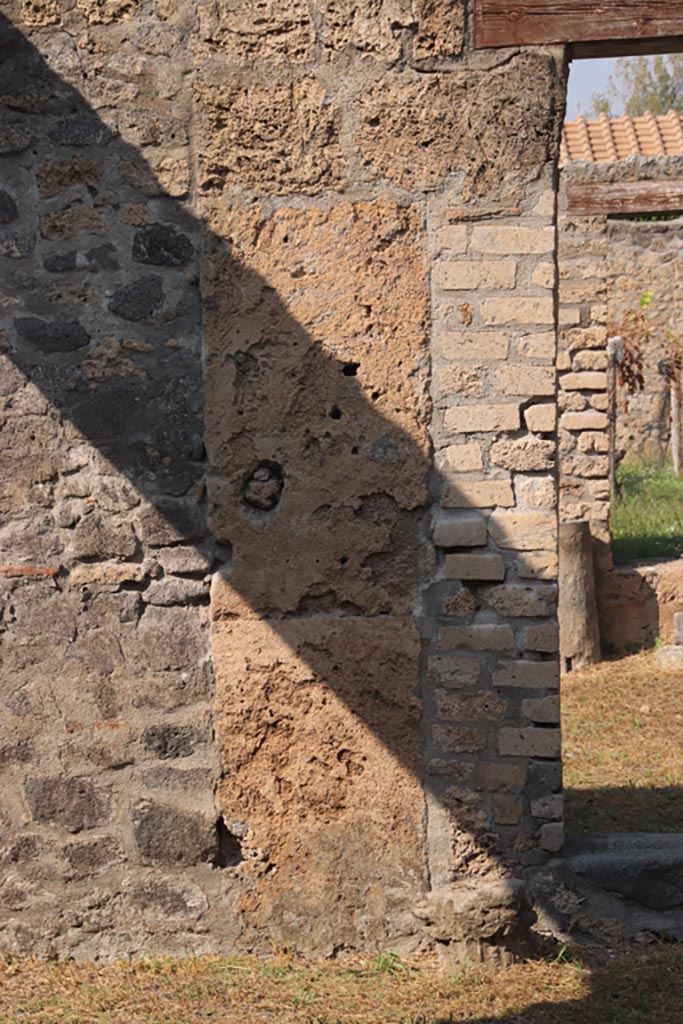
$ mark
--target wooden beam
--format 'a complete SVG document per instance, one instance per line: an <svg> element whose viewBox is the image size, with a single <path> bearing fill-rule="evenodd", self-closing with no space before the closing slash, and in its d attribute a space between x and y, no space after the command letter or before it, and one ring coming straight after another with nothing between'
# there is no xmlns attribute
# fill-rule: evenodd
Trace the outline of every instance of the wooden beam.
<svg viewBox="0 0 683 1024"><path fill-rule="evenodd" d="M568 45L568 60L615 57L679 53L683 52L683 35L679 36L668 36L646 39L632 40L577 42Z"/></svg>
<svg viewBox="0 0 683 1024"><path fill-rule="evenodd" d="M638 41L668 37L683 37L683 6L675 0L563 0L475 0L475 46L481 48L560 43Z"/></svg>
<svg viewBox="0 0 683 1024"><path fill-rule="evenodd" d="M567 208L569 214L585 216L637 214L674 212L683 211L683 179L663 179L665 180L644 181L570 183L567 189Z"/></svg>

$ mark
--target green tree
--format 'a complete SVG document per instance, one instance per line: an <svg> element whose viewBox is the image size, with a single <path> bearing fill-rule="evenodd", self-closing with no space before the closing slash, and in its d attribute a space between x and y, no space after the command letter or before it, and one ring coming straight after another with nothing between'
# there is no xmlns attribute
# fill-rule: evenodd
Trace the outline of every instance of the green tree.
<svg viewBox="0 0 683 1024"><path fill-rule="evenodd" d="M671 109L683 114L683 54L661 56L620 58L617 62L615 72L608 80L604 93L595 93L591 98L588 116L598 116L603 112L609 116L619 116L623 111L631 116L640 116L649 110L656 114L665 114Z"/></svg>

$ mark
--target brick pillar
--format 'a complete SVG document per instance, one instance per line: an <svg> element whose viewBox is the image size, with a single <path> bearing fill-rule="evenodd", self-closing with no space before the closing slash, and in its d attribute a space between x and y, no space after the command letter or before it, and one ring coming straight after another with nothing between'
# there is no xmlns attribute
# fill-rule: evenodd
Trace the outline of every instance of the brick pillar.
<svg viewBox="0 0 683 1024"><path fill-rule="evenodd" d="M479 859L492 861L492 849L528 862L562 846L562 820L556 607L557 589L555 442L555 238L553 190L549 174L517 204L472 204L458 208L441 199L430 206L430 239L435 260L433 278L434 337L432 389L435 411L431 430L436 452L434 540L438 553L438 576L429 594L435 625L428 670L428 770L441 808L431 813L432 884L444 884L460 876L457 857L443 842L444 821L449 820L455 849L474 844Z"/></svg>

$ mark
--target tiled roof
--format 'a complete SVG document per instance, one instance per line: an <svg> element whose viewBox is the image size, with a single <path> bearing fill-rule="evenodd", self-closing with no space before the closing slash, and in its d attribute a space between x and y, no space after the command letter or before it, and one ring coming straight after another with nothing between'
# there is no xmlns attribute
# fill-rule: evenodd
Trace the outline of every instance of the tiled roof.
<svg viewBox="0 0 683 1024"><path fill-rule="evenodd" d="M672 110L666 115L655 115L649 112L637 117L630 117L625 114L618 118L608 118L604 113L596 120L586 120L582 115L573 121L566 121L563 126L560 161L562 165L572 161L588 161L596 163L608 163L636 155L651 157L674 155L683 155L683 117Z"/></svg>

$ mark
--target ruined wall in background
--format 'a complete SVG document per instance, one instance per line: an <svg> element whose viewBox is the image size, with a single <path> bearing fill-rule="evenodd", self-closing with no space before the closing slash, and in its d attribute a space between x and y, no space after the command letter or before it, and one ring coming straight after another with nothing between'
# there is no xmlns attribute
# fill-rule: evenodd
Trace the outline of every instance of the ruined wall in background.
<svg viewBox="0 0 683 1024"><path fill-rule="evenodd" d="M441 909L453 883L500 878L562 845L556 603L554 168L565 87L560 51L469 53L462 5L411 0L376 4L212 2L44 2L3 8L36 51L6 32L3 258L12 286L4 311L6 451L3 640L11 658L3 670L3 868L4 946L89 956L156 950L200 952L282 944L309 951L415 947L459 937Z"/></svg>
<svg viewBox="0 0 683 1024"><path fill-rule="evenodd" d="M618 454L635 451L651 459L660 459L668 452L670 437L670 410L669 381L658 372L657 364L667 353L669 329L680 336L683 317L683 220L645 221L609 219L607 227L607 298L609 323L617 325L623 322L625 314L638 308L641 297L648 291L653 295L646 315L652 331L651 341L644 355L644 389L627 399L620 394L616 419L616 445Z"/></svg>
<svg viewBox="0 0 683 1024"><path fill-rule="evenodd" d="M610 435L613 429L617 460L633 450L649 458L660 458L669 450L669 385L656 368L665 353L668 327L676 328L681 301L680 249L683 243L680 220L642 221L601 216L585 217L567 213L567 184L679 177L682 167L680 158L636 158L605 165L571 163L561 171L560 208L558 223L559 309L558 379L560 519L588 519L594 543L602 642L606 650L621 649L628 645L651 643L658 634L669 635L673 613L677 608L675 590L665 566L650 566L650 570L614 569L609 522L611 503L609 472ZM647 290L653 293L647 316L653 331L652 344L644 354L644 390L630 396L618 384L613 414L609 409L607 340L610 334L623 326L626 313L638 311L640 299Z"/></svg>

